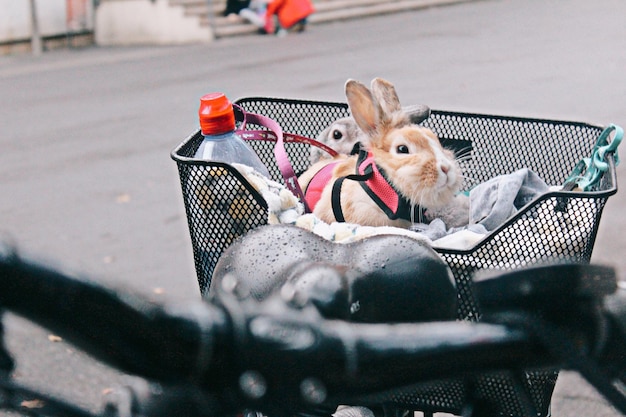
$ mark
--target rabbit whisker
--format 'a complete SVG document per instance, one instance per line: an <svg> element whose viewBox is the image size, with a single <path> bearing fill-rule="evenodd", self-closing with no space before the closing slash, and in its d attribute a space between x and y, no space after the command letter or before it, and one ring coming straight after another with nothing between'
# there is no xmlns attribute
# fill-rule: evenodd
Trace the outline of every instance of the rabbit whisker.
<svg viewBox="0 0 626 417"><path fill-rule="evenodd" d="M465 162L473 160L474 158L473 154L469 154L467 155L459 156L455 157L455 160L458 162Z"/></svg>
<svg viewBox="0 0 626 417"><path fill-rule="evenodd" d="M417 197L413 200L416 205L423 207L423 198L425 191L423 188L422 190L420 190L418 195L414 196ZM418 223L424 223L423 212L424 211L420 209L418 213Z"/></svg>
<svg viewBox="0 0 626 417"><path fill-rule="evenodd" d="M473 154L473 148L470 146L466 146L468 147L461 148L455 151L453 149L453 151L457 157L462 157Z"/></svg>

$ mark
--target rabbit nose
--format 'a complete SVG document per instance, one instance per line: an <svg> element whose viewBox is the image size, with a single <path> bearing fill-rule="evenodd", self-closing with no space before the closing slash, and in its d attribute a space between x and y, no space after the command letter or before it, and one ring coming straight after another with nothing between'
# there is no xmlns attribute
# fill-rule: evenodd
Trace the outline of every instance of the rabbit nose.
<svg viewBox="0 0 626 417"><path fill-rule="evenodd" d="M440 167L441 171L445 174L449 174L448 173L450 169L450 166L446 164L441 164Z"/></svg>

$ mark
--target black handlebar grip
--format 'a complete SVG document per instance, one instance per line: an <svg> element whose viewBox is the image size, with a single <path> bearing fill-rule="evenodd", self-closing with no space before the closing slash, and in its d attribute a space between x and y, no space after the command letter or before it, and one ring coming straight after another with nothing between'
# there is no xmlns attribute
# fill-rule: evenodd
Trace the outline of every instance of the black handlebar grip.
<svg viewBox="0 0 626 417"><path fill-rule="evenodd" d="M38 264L24 261L13 252L0 250L0 308L6 308L53 331L92 355L126 372L164 381L192 380L210 367L211 354L217 329L225 325L226 319L224 313L216 307L200 302L185 309L174 310L155 305L139 297L118 293L95 284L73 278Z"/></svg>

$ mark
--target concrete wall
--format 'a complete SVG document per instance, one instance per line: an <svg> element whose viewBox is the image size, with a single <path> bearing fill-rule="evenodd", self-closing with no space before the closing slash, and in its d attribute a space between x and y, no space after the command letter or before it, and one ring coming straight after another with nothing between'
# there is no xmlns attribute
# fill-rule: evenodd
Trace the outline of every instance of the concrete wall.
<svg viewBox="0 0 626 417"><path fill-rule="evenodd" d="M96 27L95 38L98 45L166 44L174 44L210 42L213 38L211 30L207 27L201 27L197 17L185 16L183 7L179 5L170 5L168 0L101 0L96 12L95 23Z"/></svg>
<svg viewBox="0 0 626 417"><path fill-rule="evenodd" d="M83 31L93 30L93 9L92 0L36 0L36 10L39 29L41 36L48 37ZM0 0L0 43L28 40L32 33L30 7L30 0Z"/></svg>

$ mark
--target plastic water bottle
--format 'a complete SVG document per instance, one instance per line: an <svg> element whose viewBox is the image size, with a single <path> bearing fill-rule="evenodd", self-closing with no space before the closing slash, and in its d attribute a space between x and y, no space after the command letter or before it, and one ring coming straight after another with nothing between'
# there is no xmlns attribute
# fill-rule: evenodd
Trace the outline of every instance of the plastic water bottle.
<svg viewBox="0 0 626 417"><path fill-rule="evenodd" d="M215 161L231 164L236 163L247 165L266 177L271 178L267 168L260 159L253 149L249 147L241 137L235 133L235 117L232 104L223 93L211 93L203 96L200 100L199 117L201 132L204 138L195 155L196 159Z"/></svg>

